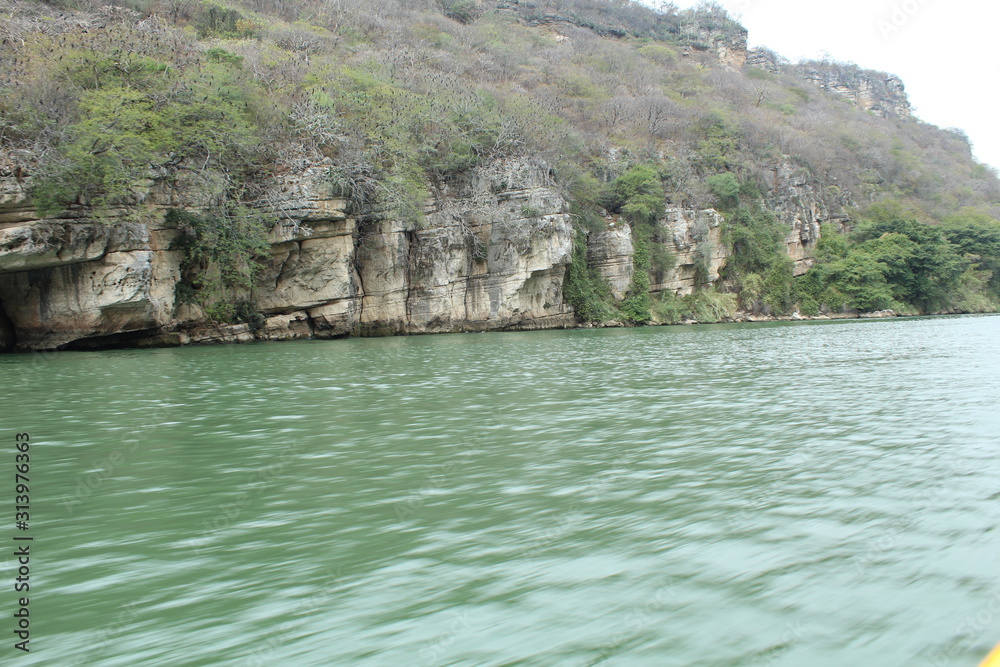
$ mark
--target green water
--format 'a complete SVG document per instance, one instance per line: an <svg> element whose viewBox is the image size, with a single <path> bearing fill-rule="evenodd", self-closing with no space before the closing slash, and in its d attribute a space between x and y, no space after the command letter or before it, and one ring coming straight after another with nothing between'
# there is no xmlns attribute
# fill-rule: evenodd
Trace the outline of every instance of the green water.
<svg viewBox="0 0 1000 667"><path fill-rule="evenodd" d="M1000 316L932 319L460 335L0 357L4 481L0 499L11 511L0 538L13 545L13 434L31 434L31 654L13 651L14 562L4 554L0 660L19 665L974 665L1000 637Z"/></svg>

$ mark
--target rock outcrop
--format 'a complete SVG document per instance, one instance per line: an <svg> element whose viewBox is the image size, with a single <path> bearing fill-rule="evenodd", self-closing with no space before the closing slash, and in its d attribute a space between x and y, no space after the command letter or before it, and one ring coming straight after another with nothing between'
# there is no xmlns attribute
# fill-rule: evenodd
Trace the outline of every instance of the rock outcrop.
<svg viewBox="0 0 1000 667"><path fill-rule="evenodd" d="M587 252L588 263L595 268L601 277L608 282L615 300L623 299L634 275L632 229L626 222L620 222L608 217L608 229L590 233L588 237Z"/></svg>
<svg viewBox="0 0 1000 667"><path fill-rule="evenodd" d="M125 333L156 329L171 322L174 304L174 286L179 278L180 253L165 246L161 236L166 230L142 223L77 221L21 222L0 230L0 302L16 333L17 347L23 349L49 349L67 345L80 338L121 335Z"/></svg>
<svg viewBox="0 0 1000 667"><path fill-rule="evenodd" d="M761 47L756 47L747 51L747 56L744 64L748 68L758 69L768 71L776 74L781 72L783 67L789 64L787 60L769 49Z"/></svg>
<svg viewBox="0 0 1000 667"><path fill-rule="evenodd" d="M697 288L699 279L708 284L716 282L729 257L728 249L722 240L724 217L712 209L695 210L668 209L661 224L669 234L663 244L674 257L674 267L656 278L651 284L651 292L656 293L669 290L679 295L689 294ZM703 277L699 276L699 272L703 272Z"/></svg>
<svg viewBox="0 0 1000 667"><path fill-rule="evenodd" d="M473 169L463 179L441 186L429 196L421 224L352 213L349 202L335 193L329 174L332 163L301 164L273 182L260 204L281 217L269 234L270 256L264 259L250 297L264 319L255 326L214 324L202 307L177 301L174 290L182 278L183 251L175 246L179 231L164 222L166 209L180 205L197 211L196 191L150 188L143 220L131 214L103 221L88 219L82 209L72 213L77 218L38 219L28 203L22 185L9 178L0 183L0 350L76 348L130 344L176 344L410 333L572 327L575 312L563 299L563 282L572 253L574 234L568 207L547 164L525 160L509 160ZM716 211L666 208L656 225L654 255L672 260L653 266L650 292L683 295L717 281L730 255L723 238L724 217ZM851 202L833 186L822 187L799 168L784 163L774 168L774 180L765 204L788 226L787 248L798 275L809 269L823 222L845 224ZM625 222L608 215L606 228L588 236L588 262L607 280L616 299L623 298L634 276L632 229Z"/></svg>
<svg viewBox="0 0 1000 667"><path fill-rule="evenodd" d="M330 162L299 165L274 182L262 202L281 216L270 233L270 256L264 260L250 297L265 318L260 326L214 324L201 307L176 301L175 289L182 276L183 251L175 247L178 231L164 222L164 210L179 203L196 208L195 194L150 190L146 219L121 218L102 221L85 218L37 219L19 184L4 181L0 223L0 349L55 349L127 344L175 344L411 333L567 327L575 323L573 310L563 299L562 285L574 242L569 209L545 163L513 159L474 169L464 179L439 187L427 201L422 224L351 213L349 203L334 192L329 176ZM666 208L653 238L670 262L651 271L651 292L684 295L717 280L730 255L723 239L723 216L715 211ZM799 169L787 164L776 166L767 205L788 227L787 247L798 275L809 269L823 222L845 224L850 203L834 186L822 188ZM609 215L607 229L588 235L588 261L608 282L616 299L623 298L634 276L632 230L627 224Z"/></svg>
<svg viewBox="0 0 1000 667"><path fill-rule="evenodd" d="M883 72L862 69L855 65L820 61L807 61L792 65L786 59L766 48L757 47L746 52L743 65L747 68L767 71L776 74L787 71L823 90L846 100L856 107L886 118L908 117L913 113L903 82L897 76Z"/></svg>
<svg viewBox="0 0 1000 667"><path fill-rule="evenodd" d="M722 239L723 216L712 209L698 210L669 208L657 222L654 242L673 259L672 265L665 269L651 271L650 292L655 295L667 290L679 296L692 293L699 286L716 282L729 257L728 250ZM608 229L592 233L588 239L588 260L608 282L616 299L623 298L634 274L632 231L627 224L610 219Z"/></svg>
<svg viewBox="0 0 1000 667"><path fill-rule="evenodd" d="M570 326L574 320L573 310L562 301L562 283L572 250L573 232L565 201L555 188L548 166L528 161L509 161L473 170L466 179L437 192L428 200L424 223L417 225L385 220L355 218L347 213L347 201L334 195L326 164L308 166L275 183L267 204L281 212L281 220L271 232L271 257L265 261L251 295L267 320L255 333L245 325L211 326L202 308L175 302L183 255L172 243L178 232L165 225L162 214L171 198L149 195L152 213L147 221L33 220L25 199L12 196L4 203L8 221L0 224L0 344L25 349L47 349L147 341L168 343L340 336L356 333L406 333Z"/></svg>
<svg viewBox="0 0 1000 667"><path fill-rule="evenodd" d="M256 304L268 315L271 329L279 318L291 316L290 322L306 322L314 335L325 337L345 335L355 332L411 333L562 326L572 324L573 312L562 300L561 285L572 248L572 230L565 200L554 190L547 166L522 162L506 162L474 170L465 181L435 193L428 203L424 223L418 226L394 220L361 220L345 215L343 199L318 207L323 213L293 217L285 236L273 239L272 257L254 291ZM314 182L309 189L319 197L330 185Z"/></svg>
<svg viewBox="0 0 1000 667"><path fill-rule="evenodd" d="M814 263L815 250L821 234L821 225L830 223L842 232L850 222L849 209L857 205L850 196L836 186L820 184L803 169L786 162L773 167L772 187L766 199L767 208L790 230L785 240L788 254L794 262L794 275L803 275Z"/></svg>
<svg viewBox="0 0 1000 667"><path fill-rule="evenodd" d="M738 70L745 65L748 55L747 41L749 33L742 26L726 18L711 14L702 15L694 12L689 20L682 22L679 42L683 49L681 54L688 56L695 52L707 52L714 56L722 66L729 69Z"/></svg>
<svg viewBox="0 0 1000 667"><path fill-rule="evenodd" d="M911 107L902 81L894 75L871 70L864 70L854 65L812 61L798 64L795 68L799 75L809 82L823 90L846 99L857 107L887 118L892 117L910 117Z"/></svg>

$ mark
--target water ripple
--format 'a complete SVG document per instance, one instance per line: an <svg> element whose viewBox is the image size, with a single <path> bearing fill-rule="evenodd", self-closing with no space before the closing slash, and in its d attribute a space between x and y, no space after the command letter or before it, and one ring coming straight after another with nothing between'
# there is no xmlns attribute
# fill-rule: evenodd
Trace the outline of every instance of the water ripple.
<svg viewBox="0 0 1000 667"><path fill-rule="evenodd" d="M31 607L40 647L20 660L27 664L436 665L973 665L1000 636L1000 585L995 561L1000 545L1000 365L998 316L934 319L464 335L113 352L0 357L6 424L32 433L39 592Z"/></svg>

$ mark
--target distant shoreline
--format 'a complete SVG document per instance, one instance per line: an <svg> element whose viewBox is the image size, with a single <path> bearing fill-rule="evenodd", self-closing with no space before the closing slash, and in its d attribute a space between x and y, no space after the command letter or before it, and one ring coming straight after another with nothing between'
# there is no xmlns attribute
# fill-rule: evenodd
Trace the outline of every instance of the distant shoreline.
<svg viewBox="0 0 1000 667"><path fill-rule="evenodd" d="M582 323L572 326L533 327L529 326L490 329L416 332L403 332L380 334L357 334L328 337L311 335L280 339L257 338L245 323L184 331L163 332L152 336L121 340L104 344L99 340L94 340L92 346L75 346L69 349L31 350L18 350L7 353L13 355L70 351L103 351L119 349L153 349L183 347L200 347L269 342L284 342L290 340L336 340L370 338L385 338L447 334L520 332L533 331L558 331L703 325L790 322L810 322L860 320L880 320L901 318L912 319L934 317L969 315L998 316L1000 312L945 312L921 314L897 313L893 311L880 311L873 313L849 313L810 315L756 315L748 313L738 313L735 317L711 321L687 320L675 323L664 323L628 324L618 321L602 323Z"/></svg>

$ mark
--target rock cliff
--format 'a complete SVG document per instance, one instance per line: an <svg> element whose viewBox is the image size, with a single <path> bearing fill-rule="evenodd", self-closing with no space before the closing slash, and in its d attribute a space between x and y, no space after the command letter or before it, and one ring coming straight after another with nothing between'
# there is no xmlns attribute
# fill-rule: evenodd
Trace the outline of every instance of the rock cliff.
<svg viewBox="0 0 1000 667"><path fill-rule="evenodd" d="M328 173L330 162L305 165L274 182L265 200L281 217L269 234L270 251L252 289L252 299L266 319L254 332L247 324L214 325L201 307L176 302L175 287L181 279L183 252L175 247L176 231L162 216L184 193L153 188L148 196L149 214L139 221L122 212L110 221L89 220L84 209L69 212L75 217L39 219L27 202L22 184L12 177L4 179L0 213L0 344L25 350L88 347L124 344L176 344L381 334L572 327L574 311L563 299L562 284L572 251L573 230L567 204L545 163L512 159L472 170L464 179L436 189L426 203L424 222L418 225L349 214L347 201L335 195ZM700 265L707 283L716 282L729 256L723 237L724 217L715 211L667 208L658 222L658 241L674 259L673 266L651 274L651 292L692 293ZM845 203L788 164L775 169L775 187L767 204L789 228L787 247L799 275L809 268L821 222L846 222ZM616 299L624 296L634 273L631 228L609 215L607 229L589 234L588 260L608 282Z"/></svg>
<svg viewBox="0 0 1000 667"><path fill-rule="evenodd" d="M707 52L713 55L723 67L734 70L739 70L746 64L748 53L747 44L748 32L740 26L726 22L722 24L710 21L705 17L696 17L688 23L682 24L680 42L683 47L682 55L688 56L695 52Z"/></svg>
<svg viewBox="0 0 1000 667"><path fill-rule="evenodd" d="M826 91L846 99L859 108L869 111L883 117L907 117L911 115L911 107L901 80L893 75L871 70L864 70L854 65L847 65L823 62L804 62L796 66L798 73L806 80Z"/></svg>
<svg viewBox="0 0 1000 667"><path fill-rule="evenodd" d="M692 293L698 285L696 278L699 265L703 264L706 270L705 282L711 283L716 281L729 256L722 238L723 216L711 209L699 210L672 208L665 210L663 217L656 223L658 243L674 259L673 266L661 271L652 270L650 292L655 295L668 291L680 296ZM634 274L632 231L628 224L609 219L609 229L591 234L588 240L588 258L590 263L609 284L616 300L623 298Z"/></svg>
<svg viewBox="0 0 1000 667"><path fill-rule="evenodd" d="M885 118L908 117L913 113L902 81L896 76L883 72L862 69L855 65L822 61L809 61L793 64L768 49L757 47L747 52L744 62L746 67L767 71L777 74L787 71L821 89L845 100L857 107Z"/></svg>
<svg viewBox="0 0 1000 667"><path fill-rule="evenodd" d="M796 276L803 275L813 265L816 245L820 239L821 225L829 223L842 232L851 222L849 210L857 206L852 197L833 184L822 184L812 177L803 169L788 162L783 162L772 168L773 177L771 190L766 198L766 205L789 230L785 241L789 257L794 261L793 271Z"/></svg>
<svg viewBox="0 0 1000 667"><path fill-rule="evenodd" d="M747 68L763 70L776 74L784 72L793 73L796 77L849 102L856 107L885 118L909 117L913 112L902 81L894 75L872 70L865 70L851 64L814 61L809 61L793 64L768 49L758 47L747 51L742 64Z"/></svg>
<svg viewBox="0 0 1000 667"><path fill-rule="evenodd" d="M465 179L434 193L427 203L424 223L418 226L387 220L361 220L346 213L347 202L335 196L327 174L330 164L310 165L274 184L267 202L281 211L281 221L271 230L270 253L253 288L253 300L268 319L253 335L247 325L211 326L202 308L175 302L175 287L181 276L182 251L173 248L177 232L162 221L171 197L151 195L152 214L145 220L35 219L16 182L6 182L6 198L0 212L0 277L3 341L9 347L15 335L18 349L46 349L146 341L164 343L344 336L354 333L410 333L571 326L574 311L562 301L561 285L572 249L573 232L565 201L556 189L547 165L526 161L508 161L473 170Z"/></svg>

